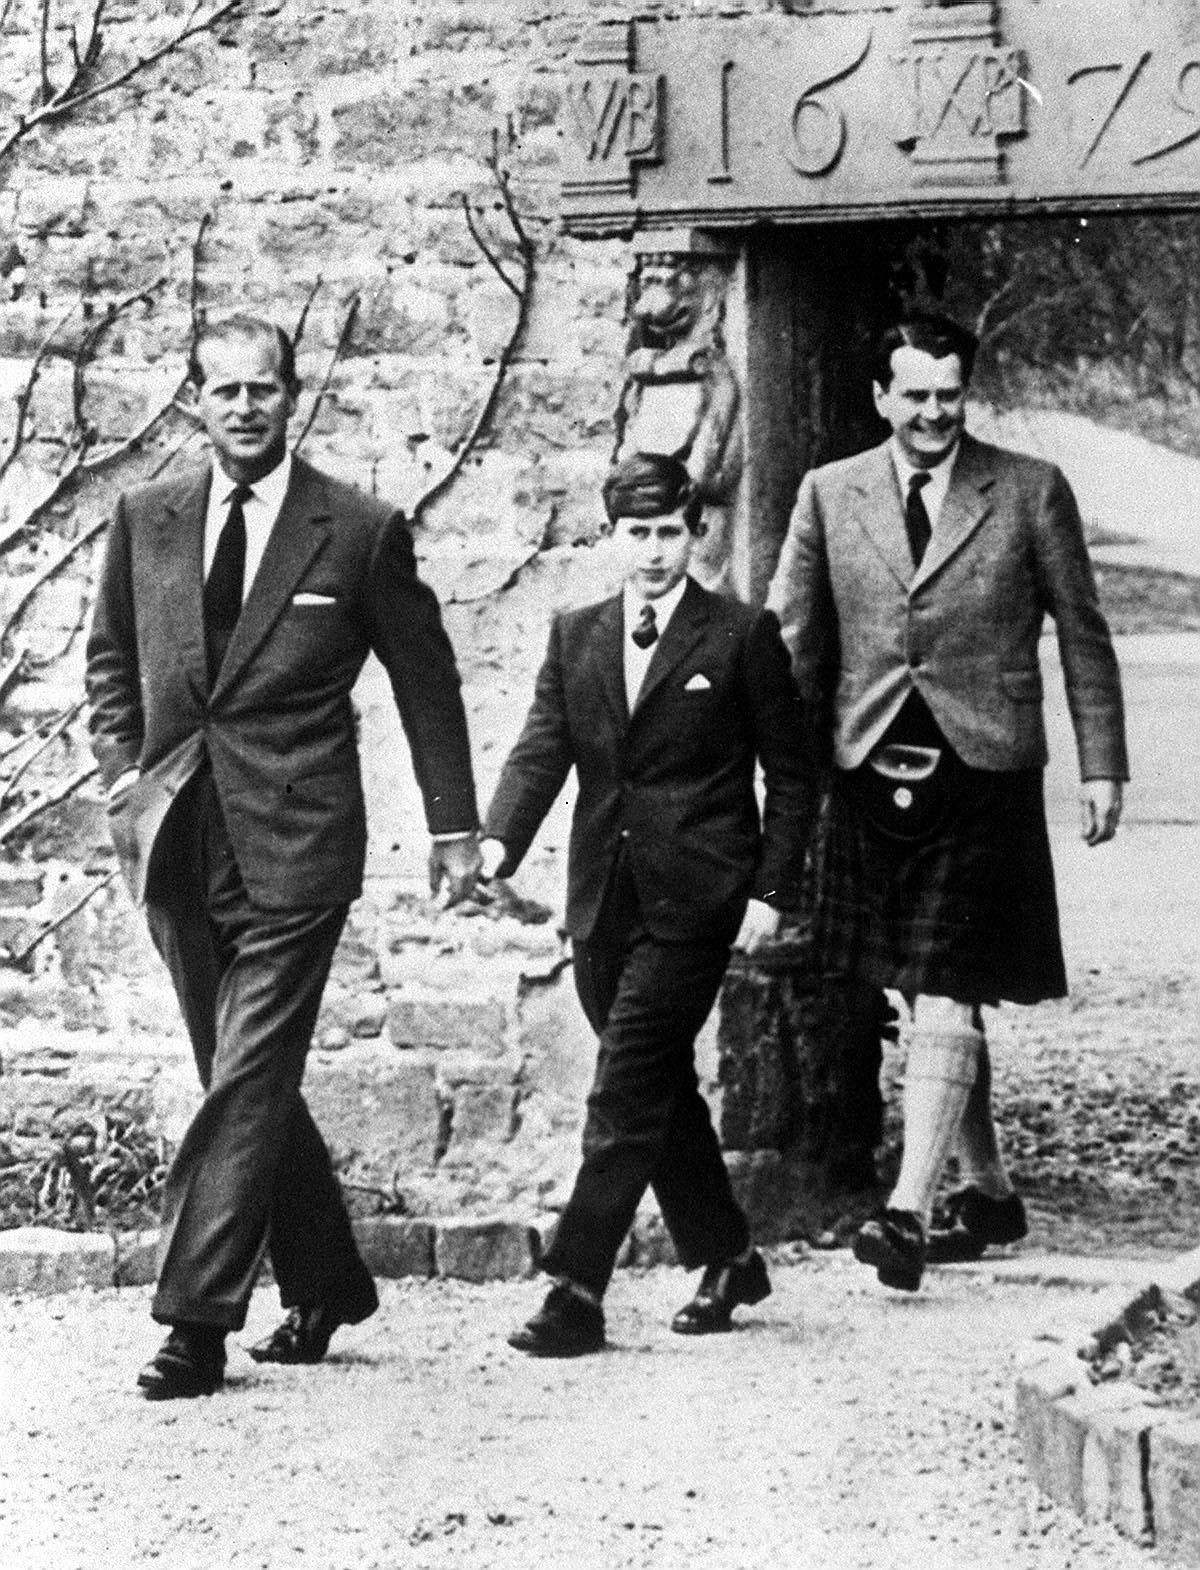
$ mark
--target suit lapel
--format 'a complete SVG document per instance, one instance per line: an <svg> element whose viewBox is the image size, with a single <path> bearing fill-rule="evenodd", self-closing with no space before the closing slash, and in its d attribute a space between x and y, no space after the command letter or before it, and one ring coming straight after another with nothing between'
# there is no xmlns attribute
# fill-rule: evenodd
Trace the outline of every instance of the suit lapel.
<svg viewBox="0 0 1200 1570"><path fill-rule="evenodd" d="M900 585L907 591L913 576L912 558L904 525L904 505L888 442L864 455L860 477L854 483L858 494L855 520Z"/></svg>
<svg viewBox="0 0 1200 1570"><path fill-rule="evenodd" d="M161 589L161 603L170 608L170 642L189 679L190 684L202 703L208 690L203 615L203 535L212 475L210 470L188 481L165 505L159 524L159 561L155 567L156 590Z"/></svg>
<svg viewBox="0 0 1200 1570"><path fill-rule="evenodd" d="M970 539L991 511L991 489L994 484L994 474L984 449L964 434L954 465L948 490L937 525L920 566L912 579L911 587L914 592L935 575Z"/></svg>
<svg viewBox="0 0 1200 1570"><path fill-rule="evenodd" d="M640 714L654 693L692 650L702 635L708 619L708 603L706 594L694 580L689 578L679 603L656 646L635 705L634 716Z"/></svg>
<svg viewBox="0 0 1200 1570"><path fill-rule="evenodd" d="M331 518L325 491L318 474L300 459L296 459L285 497L224 658L213 691L214 696L224 692L239 676L288 604L295 585L327 542Z"/></svg>
<svg viewBox="0 0 1200 1570"><path fill-rule="evenodd" d="M619 730L624 731L630 719L624 682L622 595L618 595L600 604L589 639L588 656L591 669L588 674L589 687L599 689L611 710Z"/></svg>

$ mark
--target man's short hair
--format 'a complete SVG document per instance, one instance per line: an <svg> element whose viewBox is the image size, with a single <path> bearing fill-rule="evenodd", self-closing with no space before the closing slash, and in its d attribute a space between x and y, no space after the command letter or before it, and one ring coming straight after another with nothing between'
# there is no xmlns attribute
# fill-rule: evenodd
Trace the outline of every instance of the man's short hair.
<svg viewBox="0 0 1200 1570"><path fill-rule="evenodd" d="M673 455L637 452L621 460L611 468L603 483L601 494L610 524L615 525L620 518L650 518L670 514L682 509L683 520L693 534L699 529L703 510L703 500L697 492L685 465Z"/></svg>
<svg viewBox="0 0 1200 1570"><path fill-rule="evenodd" d="M969 384L979 344L975 334L951 318L936 313L914 312L903 317L884 330L877 343L872 368L874 381L885 390L890 386L893 374L891 359L896 350L905 346L927 353L939 360L954 354L959 358L964 385Z"/></svg>
<svg viewBox="0 0 1200 1570"><path fill-rule="evenodd" d="M300 382L296 372L294 343L290 335L275 323L249 313L239 312L210 323L204 322L195 334L189 357L188 377L197 388L203 386L205 375L200 359L200 350L206 343L232 340L270 340L275 346L280 378L288 392L294 397L299 391Z"/></svg>

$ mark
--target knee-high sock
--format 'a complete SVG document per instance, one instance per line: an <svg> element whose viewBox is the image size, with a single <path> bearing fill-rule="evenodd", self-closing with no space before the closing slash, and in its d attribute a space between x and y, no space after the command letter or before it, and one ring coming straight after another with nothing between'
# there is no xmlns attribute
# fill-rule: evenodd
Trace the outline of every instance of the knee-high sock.
<svg viewBox="0 0 1200 1570"><path fill-rule="evenodd" d="M888 1206L917 1213L928 1228L937 1185L954 1140L976 1075L983 1039L978 1029L916 1030L909 1047L904 1088L904 1144L900 1174Z"/></svg>
<svg viewBox="0 0 1200 1570"><path fill-rule="evenodd" d="M1004 1199L1014 1191L1005 1168L992 1115L990 1057L986 1041L981 1041L976 1078L970 1090L953 1149L959 1160L961 1185L977 1188L992 1199Z"/></svg>

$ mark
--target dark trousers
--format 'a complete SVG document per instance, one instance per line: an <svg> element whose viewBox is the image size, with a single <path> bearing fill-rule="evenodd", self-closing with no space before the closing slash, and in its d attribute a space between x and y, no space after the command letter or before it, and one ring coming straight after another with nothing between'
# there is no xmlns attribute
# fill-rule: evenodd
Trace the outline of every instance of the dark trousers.
<svg viewBox="0 0 1200 1570"><path fill-rule="evenodd" d="M190 783L172 811L148 890L147 913L152 939L170 970L205 1094L172 1163L166 1184L153 1317L163 1323L195 1322L237 1331L241 1327L266 1245L284 1306L322 1302L362 1304L374 1296L374 1286L357 1250L330 1157L298 1089L324 986L347 912L345 905L298 911L266 911L252 906L238 872L211 777L206 772Z"/></svg>
<svg viewBox="0 0 1200 1570"><path fill-rule="evenodd" d="M707 1105L699 1090L694 1061L694 1041L713 1005L729 960L729 941L664 943L646 931L622 857L618 864L599 924L589 940L574 947L575 980L582 1006L599 1039L596 1075L588 1098L581 1167L542 1268L549 1274L564 1276L600 1295L606 1290L619 1250L647 1187L651 1187L684 1268L725 1261L743 1252L749 1243L748 1224L734 1197Z"/></svg>

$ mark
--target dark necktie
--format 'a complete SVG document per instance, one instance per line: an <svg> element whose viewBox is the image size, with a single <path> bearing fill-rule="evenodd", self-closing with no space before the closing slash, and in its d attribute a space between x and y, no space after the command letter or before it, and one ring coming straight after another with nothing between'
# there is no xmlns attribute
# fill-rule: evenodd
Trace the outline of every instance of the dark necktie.
<svg viewBox="0 0 1200 1570"><path fill-rule="evenodd" d="M643 650L652 646L657 640L659 635L654 608L650 603L644 603L638 621L631 634L632 639L636 646Z"/></svg>
<svg viewBox="0 0 1200 1570"><path fill-rule="evenodd" d="M215 552L203 591L206 652L210 689L215 683L216 677L242 608L246 549L246 533L244 503L254 494L249 486L238 484L232 492L227 517L219 535Z"/></svg>
<svg viewBox="0 0 1200 1570"><path fill-rule="evenodd" d="M906 500L905 525L914 568L919 568L931 537L932 529L930 519L921 493L923 488L931 479L930 472L918 469L910 476Z"/></svg>

